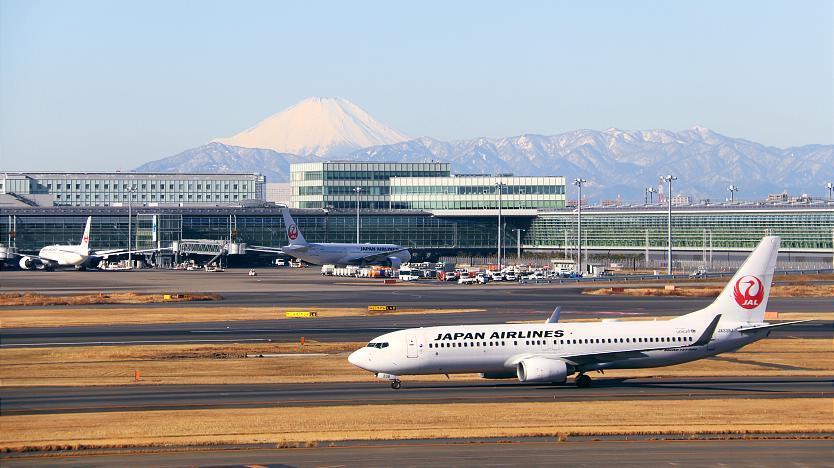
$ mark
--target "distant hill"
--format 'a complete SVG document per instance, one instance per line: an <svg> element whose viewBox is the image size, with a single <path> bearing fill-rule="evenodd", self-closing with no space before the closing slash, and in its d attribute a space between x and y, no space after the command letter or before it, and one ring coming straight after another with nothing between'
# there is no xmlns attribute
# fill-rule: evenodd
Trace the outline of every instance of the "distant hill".
<svg viewBox="0 0 834 468"><path fill-rule="evenodd" d="M587 179L586 193L593 200L620 198L631 201L643 200L645 187L658 185L659 176L670 173L679 177L673 192L703 199L723 200L728 195L726 188L731 184L741 187L736 197L740 199L757 199L786 189L793 194L825 195L824 184L834 178L834 145L810 145L783 149L723 135L699 126L677 132L666 130L578 130L549 136L530 134L501 138L479 138L445 142L426 137L411 139L377 121L357 106L341 98L309 98L241 133L140 166L136 171L209 172L261 172L272 182L288 181L290 163L333 159L383 161L450 161L454 173L512 173L516 175L563 175L569 180L579 177Z"/></svg>

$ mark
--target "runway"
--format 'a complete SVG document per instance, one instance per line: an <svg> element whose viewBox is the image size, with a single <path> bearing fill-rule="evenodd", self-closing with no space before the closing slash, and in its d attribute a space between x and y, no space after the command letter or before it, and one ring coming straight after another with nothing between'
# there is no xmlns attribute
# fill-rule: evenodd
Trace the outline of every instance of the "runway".
<svg viewBox="0 0 834 468"><path fill-rule="evenodd" d="M639 437L635 440L591 440L585 439L557 442L553 437L494 440L464 440L335 442L307 448L277 448L270 446L223 448L195 448L188 450L167 449L163 451L123 453L111 451L82 455L52 454L48 457L25 454L5 454L2 459L5 466L79 465L90 466L289 466L305 467L328 466L370 467L385 466L414 467L453 466L584 466L599 467L622 466L774 466L831 466L832 440L821 439L792 440L788 439L768 440L649 440Z"/></svg>
<svg viewBox="0 0 834 468"><path fill-rule="evenodd" d="M594 387L581 389L574 386L571 379L564 385L521 384L515 380L460 382L411 382L406 378L402 389L394 390L384 381L368 383L267 384L201 385L137 385L102 387L5 387L0 390L0 411L3 415L68 413L77 412L126 411L308 406L467 403L627 400L746 398L834 398L834 378L769 377L644 379L616 379L595 375Z"/></svg>
<svg viewBox="0 0 834 468"><path fill-rule="evenodd" d="M89 326L0 329L0 348L161 344L188 343L261 342L297 342L302 336L310 340L334 342L365 342L384 333L407 328L447 325L482 324L501 323L520 320L544 320L550 315L537 312L494 311L461 313L322 318L303 320L269 320L166 324ZM829 338L834 336L834 321L816 321L773 330L771 337ZM617 317L615 313L601 314L598 318Z"/></svg>

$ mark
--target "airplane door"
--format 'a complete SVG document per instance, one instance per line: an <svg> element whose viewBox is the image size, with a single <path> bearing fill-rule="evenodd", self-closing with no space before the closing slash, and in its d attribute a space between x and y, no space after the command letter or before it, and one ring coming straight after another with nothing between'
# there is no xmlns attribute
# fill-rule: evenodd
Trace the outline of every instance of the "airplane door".
<svg viewBox="0 0 834 468"><path fill-rule="evenodd" d="M407 358L418 358L418 348L417 337L413 334L409 334L407 337Z"/></svg>
<svg viewBox="0 0 834 468"><path fill-rule="evenodd" d="M557 343L559 342L557 338L547 338L542 342L541 349L544 352L551 353L559 350L562 347Z"/></svg>

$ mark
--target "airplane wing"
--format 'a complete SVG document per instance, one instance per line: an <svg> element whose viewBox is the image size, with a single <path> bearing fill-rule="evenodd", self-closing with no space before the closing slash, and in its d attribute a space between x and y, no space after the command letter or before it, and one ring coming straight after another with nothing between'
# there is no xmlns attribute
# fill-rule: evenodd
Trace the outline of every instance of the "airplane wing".
<svg viewBox="0 0 834 468"><path fill-rule="evenodd" d="M128 253L129 251L128 249L112 249L108 250L104 250L94 251L92 254L93 256L100 257L104 256ZM171 247L165 247L161 248L157 248L145 249L134 250L129 252L135 253L142 253L159 251L166 250L171 250Z"/></svg>
<svg viewBox="0 0 834 468"><path fill-rule="evenodd" d="M405 248L400 249L392 250L389 251L374 253L361 258L357 261L372 262L383 262L387 260L390 255L397 253L409 251Z"/></svg>
<svg viewBox="0 0 834 468"><path fill-rule="evenodd" d="M646 352L667 349L683 348L701 346L706 345L711 339L721 318L721 314L717 314L710 323L704 330L697 340L691 343L670 343L664 346L656 346L635 348L599 353L559 356L559 358L570 364L577 366L596 363L601 363L624 359L644 357Z"/></svg>

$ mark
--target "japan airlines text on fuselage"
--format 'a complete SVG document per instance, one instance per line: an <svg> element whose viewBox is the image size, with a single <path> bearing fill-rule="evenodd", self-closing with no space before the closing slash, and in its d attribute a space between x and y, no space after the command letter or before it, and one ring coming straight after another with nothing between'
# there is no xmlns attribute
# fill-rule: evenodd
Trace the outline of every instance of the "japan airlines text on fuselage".
<svg viewBox="0 0 834 468"><path fill-rule="evenodd" d="M349 356L349 363L392 380L393 388L400 388L400 376L426 374L479 373L486 378L516 378L524 382L565 382L567 375L578 374L577 385L590 386L590 378L584 374L594 370L659 367L687 362L734 350L765 337L772 328L798 322L771 324L763 322L764 315L780 241L776 236L764 238L714 302L706 308L671 320L647 322L628 322L509 324L431 327L403 330L382 335Z"/></svg>
<svg viewBox="0 0 834 468"><path fill-rule="evenodd" d="M394 244L367 244L345 243L313 243L307 242L289 212L289 208L282 208L282 214L284 219L289 245L282 248L285 253L299 259L312 264L322 265L326 264L345 265L366 263L389 264L395 267L410 260L411 256L409 250Z"/></svg>

